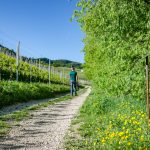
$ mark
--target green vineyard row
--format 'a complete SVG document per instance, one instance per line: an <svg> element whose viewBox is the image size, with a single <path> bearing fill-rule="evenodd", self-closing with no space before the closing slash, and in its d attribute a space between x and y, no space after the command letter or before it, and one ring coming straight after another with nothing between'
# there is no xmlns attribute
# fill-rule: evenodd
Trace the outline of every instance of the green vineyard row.
<svg viewBox="0 0 150 150"><path fill-rule="evenodd" d="M39 82L48 83L49 81L49 74L47 70L40 69L36 66L35 65L31 65L28 63L20 60L18 68L19 76L19 81L26 82L31 82L29 81L35 82ZM16 59L12 57L6 55L2 53L0 53L0 80L15 80L16 78L16 70L17 68L16 63ZM50 79L51 83L60 84L69 84L68 79L64 78L62 78L58 75L51 73L51 75Z"/></svg>

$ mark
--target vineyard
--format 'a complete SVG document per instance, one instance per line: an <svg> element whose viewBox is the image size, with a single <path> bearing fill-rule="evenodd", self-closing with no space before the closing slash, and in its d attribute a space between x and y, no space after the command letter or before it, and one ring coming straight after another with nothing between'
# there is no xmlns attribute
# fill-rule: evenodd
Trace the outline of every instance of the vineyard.
<svg viewBox="0 0 150 150"><path fill-rule="evenodd" d="M35 100L54 97L56 95L69 92L69 81L67 77L62 74L62 70L58 70L54 72L54 67L51 66L51 70L49 70L49 67L45 65L45 68L41 62L40 66L29 62L32 62L30 61L26 61L19 59L19 64L17 67L16 62L16 58L8 55L2 52L0 54L0 107L6 106L18 103L26 102L31 100ZM18 71L18 81L16 81L16 71Z"/></svg>
<svg viewBox="0 0 150 150"><path fill-rule="evenodd" d="M26 82L39 82L48 83L49 81L49 77L48 70L40 69L40 68L36 66L23 61L20 61L20 63L18 67L19 77L19 81ZM17 68L16 63L16 59L12 57L6 55L2 53L0 53L0 79L3 80L16 80L16 70ZM51 73L51 83L60 84L65 83L63 84L68 84L68 79L63 79L58 75Z"/></svg>

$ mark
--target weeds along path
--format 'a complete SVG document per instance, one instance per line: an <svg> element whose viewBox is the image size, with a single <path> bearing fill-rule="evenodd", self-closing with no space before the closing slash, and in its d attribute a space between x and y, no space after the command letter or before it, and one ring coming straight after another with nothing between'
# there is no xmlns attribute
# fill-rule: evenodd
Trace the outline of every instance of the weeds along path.
<svg viewBox="0 0 150 150"><path fill-rule="evenodd" d="M86 92L77 97L75 97L70 101L68 101L60 102L54 105L52 105L46 108L33 112L33 116L31 119L25 120L20 122L20 126L16 127L13 127L9 134L5 138L1 139L0 140L0 150L52 150L57 150L62 149L63 143L63 138L70 125L71 121L76 114L90 92L90 88L88 88Z"/></svg>

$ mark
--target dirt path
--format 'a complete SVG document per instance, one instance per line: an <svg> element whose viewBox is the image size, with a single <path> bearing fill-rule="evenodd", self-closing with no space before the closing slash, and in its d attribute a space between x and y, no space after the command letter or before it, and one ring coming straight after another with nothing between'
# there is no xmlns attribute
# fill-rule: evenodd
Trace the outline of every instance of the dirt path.
<svg viewBox="0 0 150 150"><path fill-rule="evenodd" d="M14 127L11 131L9 135L4 139L0 139L0 150L52 150L58 150L62 149L63 141L63 136L64 138L66 132L70 125L72 119L77 113L79 109L82 105L86 98L89 94L90 93L90 89L88 89L85 93L79 96L74 98L70 101L61 102L42 109L38 111L33 113L33 118L31 119L25 120L21 122L19 127Z"/></svg>

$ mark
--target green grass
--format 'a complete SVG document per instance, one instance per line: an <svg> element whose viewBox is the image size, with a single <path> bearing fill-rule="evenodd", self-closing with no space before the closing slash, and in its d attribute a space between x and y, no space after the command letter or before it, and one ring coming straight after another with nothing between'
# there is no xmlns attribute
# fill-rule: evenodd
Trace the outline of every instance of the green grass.
<svg viewBox="0 0 150 150"><path fill-rule="evenodd" d="M7 81L4 81L0 82L0 108L4 106L13 105L11 104L26 102L32 100L36 100L41 99L50 98L62 93L66 93L70 91L70 86L63 85L57 84L53 84L47 85L49 84L35 83L28 83L18 82L12 81L14 82Z"/></svg>
<svg viewBox="0 0 150 150"><path fill-rule="evenodd" d="M7 133L10 128L10 126L5 122L0 120L0 135L3 135Z"/></svg>
<svg viewBox="0 0 150 150"><path fill-rule="evenodd" d="M29 111L28 113L27 109L22 109L24 110L14 112L11 114L1 116L0 119L3 121L10 121L8 122L13 121L19 121L26 117L29 117Z"/></svg>
<svg viewBox="0 0 150 150"><path fill-rule="evenodd" d="M80 111L80 116L76 119L75 123L81 122L80 128L78 129L78 133L81 137L81 139L71 137L67 138L65 146L67 150L72 149L95 150L114 150L119 149L124 150L128 149L131 150L150 149L150 122L148 123L145 107L145 101L140 100L136 100L129 97L123 98L112 98L106 97L96 94L91 94L83 106Z"/></svg>
<svg viewBox="0 0 150 150"><path fill-rule="evenodd" d="M3 135L8 133L11 127L12 126L18 122L26 118L28 118L32 117L31 112L37 110L41 109L42 108L47 107L51 105L53 105L59 102L64 101L70 100L75 97L73 97L68 94L68 95L63 96L58 98L56 98L53 100L51 100L47 102L42 103L32 106L26 108L19 111L17 111L7 115L4 115L0 116L0 135ZM85 92L86 89L83 89L79 91L78 92L79 95Z"/></svg>

